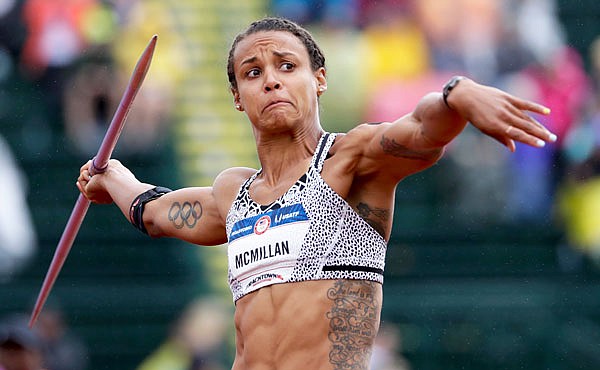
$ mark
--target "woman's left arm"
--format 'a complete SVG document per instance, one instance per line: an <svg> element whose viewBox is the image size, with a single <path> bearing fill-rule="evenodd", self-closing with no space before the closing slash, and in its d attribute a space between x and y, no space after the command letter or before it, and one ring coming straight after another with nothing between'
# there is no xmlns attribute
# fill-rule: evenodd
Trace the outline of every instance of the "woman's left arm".
<svg viewBox="0 0 600 370"><path fill-rule="evenodd" d="M543 147L546 143L555 141L557 137L534 119L529 113L549 114L550 110L542 105L518 98L499 89L479 84L467 78L462 78L444 98L442 93L430 93L423 97L411 113L391 123L383 123L364 131L370 131L368 145L364 148L363 157L364 168L371 169L381 167L374 164L378 162L382 164L381 168L398 180L432 165L440 158L446 145L462 132L468 121L485 134L500 142L514 152L516 141L537 147Z"/></svg>

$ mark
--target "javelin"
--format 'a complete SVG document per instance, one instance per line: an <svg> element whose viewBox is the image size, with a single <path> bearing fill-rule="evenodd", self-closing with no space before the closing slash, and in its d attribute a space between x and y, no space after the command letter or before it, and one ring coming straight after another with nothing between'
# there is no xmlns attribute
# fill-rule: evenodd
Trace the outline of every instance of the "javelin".
<svg viewBox="0 0 600 370"><path fill-rule="evenodd" d="M141 86L149 68L158 36L154 35L139 59L107 131L96 156L93 160L89 171L91 175L102 173L106 171L108 163L134 99ZM90 201L80 193L57 247L36 302L29 323L29 328L33 327L38 317L54 283L67 257L76 236L90 205Z"/></svg>

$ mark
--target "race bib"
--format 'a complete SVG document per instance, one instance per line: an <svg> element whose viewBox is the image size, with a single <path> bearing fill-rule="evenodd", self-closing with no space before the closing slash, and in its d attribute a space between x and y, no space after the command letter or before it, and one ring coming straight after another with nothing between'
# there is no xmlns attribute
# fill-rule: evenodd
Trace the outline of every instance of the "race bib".
<svg viewBox="0 0 600 370"><path fill-rule="evenodd" d="M235 223L229 236L228 257L229 268L232 274L232 279L237 280L243 289L245 294L265 286L288 281L298 258L304 238L308 230L310 223L302 204L295 204L241 220Z"/></svg>

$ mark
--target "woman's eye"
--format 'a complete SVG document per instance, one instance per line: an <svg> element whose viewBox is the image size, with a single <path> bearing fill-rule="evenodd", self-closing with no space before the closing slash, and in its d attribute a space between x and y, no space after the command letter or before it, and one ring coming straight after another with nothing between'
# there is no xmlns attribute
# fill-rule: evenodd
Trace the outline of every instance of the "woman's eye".
<svg viewBox="0 0 600 370"><path fill-rule="evenodd" d="M249 77L256 77L260 75L260 71L257 69L251 69L245 74Z"/></svg>
<svg viewBox="0 0 600 370"><path fill-rule="evenodd" d="M294 66L294 64L288 62L281 64L281 69L286 71L290 71L293 70Z"/></svg>

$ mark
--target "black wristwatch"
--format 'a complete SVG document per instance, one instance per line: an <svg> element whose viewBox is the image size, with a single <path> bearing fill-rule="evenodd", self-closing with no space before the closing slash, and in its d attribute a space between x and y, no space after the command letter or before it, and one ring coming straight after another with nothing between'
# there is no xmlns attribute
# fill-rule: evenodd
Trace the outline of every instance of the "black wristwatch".
<svg viewBox="0 0 600 370"><path fill-rule="evenodd" d="M449 106L449 105L447 100L450 93L458 84L461 80L465 79L465 77L461 76L454 76L444 85L443 90L443 100L447 107L451 109L453 108Z"/></svg>

